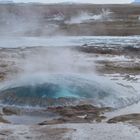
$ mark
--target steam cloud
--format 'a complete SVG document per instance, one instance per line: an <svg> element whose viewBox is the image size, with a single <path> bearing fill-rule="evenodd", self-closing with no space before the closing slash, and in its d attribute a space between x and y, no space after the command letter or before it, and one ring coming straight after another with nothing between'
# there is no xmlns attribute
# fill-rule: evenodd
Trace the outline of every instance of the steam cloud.
<svg viewBox="0 0 140 140"><path fill-rule="evenodd" d="M96 14L85 12L81 11L77 16L73 17L68 21L67 21L64 23L71 24L77 24L90 22L97 21L102 21L100 22L105 21L111 20L110 19L110 15L112 12L108 9L102 9L101 13L96 15Z"/></svg>

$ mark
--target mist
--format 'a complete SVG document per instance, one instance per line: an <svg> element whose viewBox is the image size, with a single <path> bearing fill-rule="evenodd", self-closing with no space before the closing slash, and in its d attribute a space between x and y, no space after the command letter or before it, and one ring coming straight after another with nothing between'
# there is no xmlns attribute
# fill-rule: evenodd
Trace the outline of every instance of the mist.
<svg viewBox="0 0 140 140"><path fill-rule="evenodd" d="M96 21L94 22L100 21L98 22L109 21L110 19L110 15L113 13L108 9L102 9L100 14L95 15L92 13L85 12L81 11L79 14L74 17L73 18L72 16L70 20L65 22L65 23L70 24L75 24L86 23L90 22L88 23L92 22Z"/></svg>
<svg viewBox="0 0 140 140"><path fill-rule="evenodd" d="M46 13L47 14L43 13L43 10L40 9L36 10L31 6L30 8L30 5L23 6L25 5L0 5L0 19L1 17L0 26L0 35L3 36L40 36L45 35L45 36L57 34L57 30L59 33L59 25L55 23L51 22L49 22L49 18L47 18L49 11L47 10L45 11ZM31 9L33 8L34 10ZM54 16L53 14L52 17Z"/></svg>

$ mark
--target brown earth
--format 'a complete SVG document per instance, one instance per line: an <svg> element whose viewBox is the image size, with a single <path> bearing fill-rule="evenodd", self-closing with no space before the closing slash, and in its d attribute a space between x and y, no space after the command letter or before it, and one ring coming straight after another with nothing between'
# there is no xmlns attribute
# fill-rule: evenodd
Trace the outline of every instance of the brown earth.
<svg viewBox="0 0 140 140"><path fill-rule="evenodd" d="M126 114L128 115L124 115L118 116L108 120L108 123L112 123L123 122L136 122L136 121L140 123L140 114Z"/></svg>
<svg viewBox="0 0 140 140"><path fill-rule="evenodd" d="M107 123L120 123L118 122L128 123L137 127L140 129L140 114L139 113L135 113L133 114L128 114L114 117L114 118L108 120Z"/></svg>
<svg viewBox="0 0 140 140"><path fill-rule="evenodd" d="M46 121L41 123L38 124L40 125L49 125L53 124L70 123L90 123L94 121L99 122L100 122L107 117L103 116L103 113L107 111L111 111L111 108L101 108L90 105L78 105L76 106L72 106L56 107L51 107L47 109L49 110L46 110L54 113L58 113L56 114L60 115L60 118L51 120L50 121Z"/></svg>
<svg viewBox="0 0 140 140"><path fill-rule="evenodd" d="M109 74L113 73L130 74L140 74L140 65L139 61L135 61L140 59L140 48L136 48L132 46L119 46L115 45L114 47L110 46L101 47L95 46L89 46L85 44L85 45L76 48L77 50L90 56L91 55L93 55L93 57L98 57L102 56L103 57L107 57L111 59L105 60L95 60L96 66L96 71L100 73L111 73ZM112 61L112 59L110 58L116 57L120 57L118 56L123 56L128 59L124 60L118 60Z"/></svg>
<svg viewBox="0 0 140 140"><path fill-rule="evenodd" d="M126 46L128 45L121 47L123 46L115 45L114 47L108 46L106 45L105 47L93 46L86 46L84 45L80 47L77 47L78 50L85 53L97 54L104 55L120 55L118 56L123 55L130 57L130 58L137 57L139 58L140 56L140 48L136 48L132 46Z"/></svg>

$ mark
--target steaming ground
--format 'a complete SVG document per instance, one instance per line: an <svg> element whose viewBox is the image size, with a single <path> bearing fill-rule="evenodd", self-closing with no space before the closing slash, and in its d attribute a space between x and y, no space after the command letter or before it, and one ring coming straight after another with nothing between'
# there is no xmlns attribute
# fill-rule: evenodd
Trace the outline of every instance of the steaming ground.
<svg viewBox="0 0 140 140"><path fill-rule="evenodd" d="M12 4L0 4L0 95L0 139L21 140L33 139L50 140L74 140L78 139L82 140L90 140L94 139L99 140L121 140L138 140L140 136L140 118L139 120L140 108L140 36L135 36L140 34L140 5L110 5L56 4L52 5L34 4Z"/></svg>
<svg viewBox="0 0 140 140"><path fill-rule="evenodd" d="M139 87L140 79L139 64L140 60L139 55L140 52L139 47L139 36L132 36L128 37L57 37L50 39L32 37L28 38L25 37L1 39L0 59L0 76L1 82L0 86L1 90L28 85L32 85L41 84L47 82L61 84L61 82L67 87L74 88L72 87L79 88L83 91L89 90L88 95L93 95L94 89L90 90L88 88L98 87L98 89L104 89L109 95L105 98L97 98L97 103L95 104L90 96L90 100L79 101L82 103L104 106L115 107L117 110L105 113L106 119L99 123L93 122L86 124L62 124L50 126L40 126L36 124L45 120L49 121L53 115L51 113L47 119L48 114L45 114L39 111L40 109L38 105L36 108L37 112L30 106L24 106L22 111L23 115L11 115L13 116L1 115L13 124L0 124L0 139L17 139L21 140L26 139L37 139L41 138L43 140L49 139L53 140L58 139L89 139L93 138L98 140L103 139L122 139L127 140L132 139L137 140L140 134L139 129L134 126L139 127L139 123L134 119L133 126L127 123L109 124L106 121L119 115L139 113L139 99L140 91ZM76 101L70 103L75 104L80 103ZM61 100L61 102L65 102L65 100ZM24 108L28 109L24 112ZM56 118L59 116L54 116L52 117ZM14 106L20 106L15 104ZM21 124L23 125L16 125Z"/></svg>
<svg viewBox="0 0 140 140"><path fill-rule="evenodd" d="M111 81L106 77L100 76L99 71L100 73L103 69L106 73L106 65L110 65L110 71L113 67L117 67L116 69L120 70L124 68L125 72L125 64L127 68L127 65L132 61L133 65L139 61L139 57L131 58L132 53L130 56L126 56L126 54L121 54L127 52L130 53L129 49L136 49L139 43L139 36L133 37L103 37L102 39L98 37L69 37L63 38L65 37L51 39L39 38L29 38L25 41L26 38L21 38L20 42L16 38L9 40L9 42L2 40L1 44L5 45L5 49L8 44L12 46L16 46L20 43L23 45L28 47L18 46L20 47L13 49L11 48L3 50L2 53L7 53L6 59L1 62L5 63L5 60L8 58L7 55L10 55L10 61L15 65L11 68L10 66L6 66L10 70L14 72L11 77L11 73L5 73L11 78L10 85L9 83L2 85L1 89L21 87L22 86L34 85L46 83L50 83L55 85L59 85L62 91L64 91L63 96L58 92L55 97L64 97L64 95L73 97L82 98L88 98L87 102L91 98L91 102L95 105L106 106L115 108L122 107L132 104L135 102L139 101L139 93L135 88L126 86L122 83ZM10 105L18 104L10 99ZM57 46L51 40L59 42ZM87 95L82 94L82 92L86 92L87 90ZM9 102L5 99L1 102ZM39 43L42 47L37 47ZM52 47L45 46L45 44L49 45ZM24 45L21 41L26 42ZM92 46L92 42L94 42L94 46ZM5 94L6 98L9 95ZM9 60L6 61L11 65L10 64ZM91 49L90 53L87 52ZM33 43L30 43L32 39ZM133 48L129 45L133 45ZM112 50L112 52L108 52L108 51ZM119 54L113 54L114 52ZM96 93L92 93L93 90ZM113 53L111 54L106 54L108 53ZM45 94L43 95L41 96L46 96ZM5 98L4 96L0 98ZM118 52L115 50L118 49ZM105 51L105 55L103 51ZM104 93L104 95L101 94Z"/></svg>
<svg viewBox="0 0 140 140"><path fill-rule="evenodd" d="M76 84L75 88L81 90L83 88L87 89L91 87L95 88L89 91L96 90L96 86L98 83L101 88L97 93L101 91L104 92L103 88L108 94L103 98L99 96L97 99L97 105L103 105L115 108L122 107L132 104L135 102L139 101L139 89L137 85L139 84L139 78L136 76L139 75L139 36L132 36L128 37L65 37L57 37L50 39L32 37L24 38L26 37L12 38L13 37L5 38L0 40L2 49L1 50L1 76L2 80L5 79L5 83L1 84L1 89L3 90L7 88L13 88L30 85L34 85L51 82L51 83L60 85L61 81L63 85L68 90L72 84ZM112 75L110 74L115 74L120 72L120 77L122 77L123 81L121 81ZM72 97L76 97L80 96L79 93L74 94L74 89L71 92ZM92 95L92 93L88 92L88 98L93 97L95 99L96 93ZM135 82L135 84L130 83L125 81L130 80ZM132 79L130 75L134 75ZM56 45L54 41L58 43ZM71 83L68 83L70 79ZM76 77L72 79L71 77ZM108 74L107 76L104 74ZM59 95L56 96L60 97Z"/></svg>
<svg viewBox="0 0 140 140"><path fill-rule="evenodd" d="M40 37L45 36L55 36L59 35L72 36L97 36L95 35L102 36L108 35L113 36L117 36L140 35L140 6L135 4L129 5L106 5L72 4L54 4L50 5L40 4L32 4L34 3L26 4L18 4L12 3L14 4L0 4L0 19L1 17L0 26L0 36L29 36L35 37L34 36Z"/></svg>

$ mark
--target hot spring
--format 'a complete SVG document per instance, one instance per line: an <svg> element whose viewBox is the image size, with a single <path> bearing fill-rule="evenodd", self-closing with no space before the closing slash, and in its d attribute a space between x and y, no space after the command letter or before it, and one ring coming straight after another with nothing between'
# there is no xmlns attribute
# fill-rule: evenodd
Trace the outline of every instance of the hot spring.
<svg viewBox="0 0 140 140"><path fill-rule="evenodd" d="M6 39L0 38L0 43L2 48L8 48L10 46L11 48L19 48L16 50L16 49L11 50L4 53L8 54L9 60L13 60L13 63L10 65L11 67L15 63L16 70L19 69L19 72L12 76L13 81L10 81L0 84L0 103L5 105L21 106L21 107L31 106L31 107L48 107L48 106L76 105L76 104L86 103L105 107L113 107L114 108L124 107L139 101L139 94L132 88L128 88L122 85L120 85L104 76L97 76L95 68L97 67L95 63L95 56L90 54L84 53L80 51L80 53L76 47L81 47L84 44L97 47L109 47L114 48L120 46L120 47L133 46L138 47L140 38L139 36L130 36L130 37L110 37L105 35L104 37L59 37L46 39L45 37L18 37L17 38L6 38ZM14 52L10 54L10 52L12 50ZM4 59L7 60L7 58Z"/></svg>
<svg viewBox="0 0 140 140"><path fill-rule="evenodd" d="M109 81L105 81L101 78L97 76L93 76L92 78L78 76L68 75L67 76L63 75L56 75L52 74L52 75L41 75L25 78L25 77L6 85L6 87L3 87L0 92L0 100L1 104L8 105L13 105L25 107L27 106L36 107L60 106L67 105L71 105L78 104L82 102L89 104L90 103L94 105L103 106L107 106L116 108L121 107L134 103L138 98L137 94L134 94L133 91L127 91L127 89L116 84L110 84Z"/></svg>

